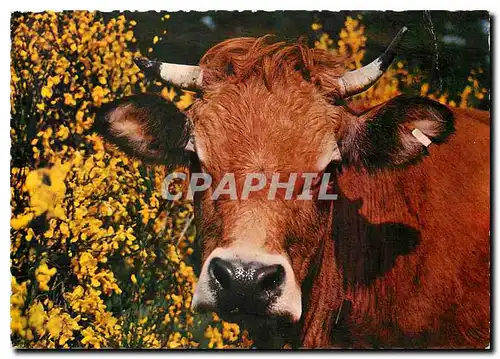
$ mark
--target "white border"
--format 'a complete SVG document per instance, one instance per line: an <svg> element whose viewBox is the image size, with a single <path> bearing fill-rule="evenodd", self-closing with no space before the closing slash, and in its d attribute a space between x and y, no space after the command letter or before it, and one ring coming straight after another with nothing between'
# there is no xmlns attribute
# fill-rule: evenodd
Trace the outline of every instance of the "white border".
<svg viewBox="0 0 500 359"><path fill-rule="evenodd" d="M2 232L0 252L2 269L0 273L0 286L2 294L0 298L0 347L8 358L13 357L16 353L11 349L10 338L10 237L9 233L10 223L10 186L9 182L10 150L10 116L9 93L10 73L7 69L10 62L10 12L15 11L29 11L77 9L98 9L103 11L120 10L195 10L199 11L214 10L288 10L384 10L388 9L397 11L410 10L490 10L493 16L498 14L498 0L449 0L445 1L425 0L410 2L406 1L382 0L371 1L353 0L342 2L319 0L296 1L286 0L192 0L188 2L181 1L175 2L162 0L142 1L123 0L119 1L86 0L82 2L71 2L58 0L30 1L1 2L0 23L0 55L1 63L0 80L1 98L0 140L1 152L0 160L3 174L0 178L0 220ZM436 353L414 352L413 357L438 355ZM330 352L326 355L353 355L358 356L363 354L342 352L336 353ZM186 353L181 351L159 354L177 357ZM493 257L499 259L500 243L494 245L495 252ZM495 127L495 139L500 138L500 127L497 123ZM500 213L495 212L493 223L500 223ZM89 351L76 353L72 351L71 356L89 355ZM498 71L494 71L494 84L499 83ZM131 355L142 357L146 352L130 352ZM495 168L499 168L500 156L495 156ZM103 352L95 352L90 355L99 357L105 355ZM221 354L205 352L200 355L217 356ZM498 95L496 90L493 103L497 103ZM497 270L494 274L495 282L498 283ZM233 356L239 354L232 352L223 354ZM495 343L499 346L498 337L495 334ZM456 355L456 351L441 354ZM262 353L261 355L270 356L275 353ZM389 353L393 355L408 354L404 353ZM460 353L467 356L475 353ZM498 190L494 202L498 201ZM497 312L493 303L493 313ZM303 352L299 355L312 355ZM494 59L498 59L495 53Z"/></svg>
<svg viewBox="0 0 500 359"><path fill-rule="evenodd" d="M153 0L141 1L126 0L120 1L112 0L108 1L96 0L88 0L81 4L58 0L48 0L42 1L25 0L8 4L8 8L21 11L46 10L97 9L102 11L123 10L161 10L178 11L183 10L187 11L192 10L200 11L217 10L263 10L267 11L282 10L329 10L333 11L348 10L392 10L396 11L415 10L492 10L493 1L489 0L448 0L442 1L424 0L411 2L407 1L381 0L372 1L362 0L351 0L343 2L320 0L294 1L288 0L241 0L237 1L225 0L212 0L208 1L198 0L192 0L188 2L178 1Z"/></svg>

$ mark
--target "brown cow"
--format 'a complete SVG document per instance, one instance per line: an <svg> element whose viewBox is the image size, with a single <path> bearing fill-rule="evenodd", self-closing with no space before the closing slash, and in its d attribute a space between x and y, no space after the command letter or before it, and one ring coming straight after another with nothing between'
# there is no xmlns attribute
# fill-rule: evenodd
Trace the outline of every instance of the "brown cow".
<svg viewBox="0 0 500 359"><path fill-rule="evenodd" d="M452 109L425 98L400 96L358 115L348 108L343 99L369 88L394 59L394 49L404 29L383 55L360 70L344 73L343 60L326 52L303 45L268 44L265 38L241 38L224 41L208 51L197 67L138 60L138 65L177 85L202 88L202 95L184 115L159 96L145 94L128 97L104 106L95 121L99 131L131 155L159 162L187 161L186 151L193 151L190 160L192 171L210 175L214 182L204 191L195 194L197 224L201 237L202 269L192 303L195 310L216 311L226 318L244 322L261 347L280 346L286 342L305 347L486 347L489 343L489 227L489 143L489 113L477 111ZM277 173L282 184L295 174L316 173L310 193L318 194L319 179L329 176L328 185L338 196L338 200L300 199L294 186L292 199L266 197L270 186L246 181L249 173L259 173L267 180ZM247 199L231 199L227 193L213 201L212 196L227 173L232 173L239 195L249 184L254 190ZM305 186L305 176L299 176L299 188Z"/></svg>

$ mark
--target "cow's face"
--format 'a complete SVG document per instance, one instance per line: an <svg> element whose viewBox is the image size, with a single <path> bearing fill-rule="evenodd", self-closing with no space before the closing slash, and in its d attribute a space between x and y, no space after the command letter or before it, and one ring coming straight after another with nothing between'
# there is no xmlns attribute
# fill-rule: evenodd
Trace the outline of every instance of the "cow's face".
<svg viewBox="0 0 500 359"><path fill-rule="evenodd" d="M202 235L202 270L193 301L194 308L204 308L232 313L253 313L263 315L284 315L298 321L302 311L300 285L308 268L307 264L325 230L324 222L327 216L315 200L298 200L304 184L304 173L316 174L310 192L317 191L322 173L329 164L341 161L336 141L330 141L337 134L343 110L329 104L316 88L297 74L285 83L274 82L270 90L259 77L235 84L227 83L218 86L195 104L188 114L193 122L193 138L201 171L212 177L212 186L199 194L196 203L199 228ZM237 191L237 201L224 194L213 200L214 191L228 173L233 176ZM273 176L279 176L279 183L294 183L287 201L285 189L277 190L274 199L269 199ZM249 196L244 200L246 190Z"/></svg>
<svg viewBox="0 0 500 359"><path fill-rule="evenodd" d="M212 180L205 190L195 194L196 214L202 246L202 269L193 300L193 308L215 311L230 316L284 317L297 322L302 314L302 284L323 240L329 237L332 202L318 199L317 194L327 173L334 182L334 169L341 165L355 165L374 169L411 163L426 153L427 141L441 142L453 129L449 109L427 99L398 97L359 116L337 102L342 98L361 91L372 84L387 66L387 52L365 71L343 74L336 59L321 51L308 49L301 45L285 47L281 44L266 45L262 39L233 39L218 45L209 51L201 61L202 71L195 67L186 68L184 73L172 75L168 70L180 71L179 65L160 64L142 61L141 65L159 72L164 79L184 84L203 85L203 93L186 114L179 114L172 105L155 95L139 95L119 100L104 107L96 122L101 133L132 155L159 161L182 160L185 151L195 152L192 170L203 174ZM275 175L281 183L292 182L290 193L278 187L270 198ZM235 197L223 189L235 189ZM304 196L304 187L308 187L310 196ZM314 174L307 183L305 174Z"/></svg>

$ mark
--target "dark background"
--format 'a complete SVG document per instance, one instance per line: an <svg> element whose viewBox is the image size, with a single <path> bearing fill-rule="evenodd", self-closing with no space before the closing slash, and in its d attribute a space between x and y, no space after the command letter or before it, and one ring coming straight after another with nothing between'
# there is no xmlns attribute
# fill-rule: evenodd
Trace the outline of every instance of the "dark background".
<svg viewBox="0 0 500 359"><path fill-rule="evenodd" d="M380 11L343 11L339 12L319 11L232 12L228 11L192 12L125 12L125 18L138 21L135 30L138 46L142 53L152 58L170 62L196 64L208 48L230 37L249 36L257 37L267 34L274 34L278 40L294 41L303 36L307 37L312 47L319 34L311 29L311 24L316 21L323 25L322 31L328 33L331 39L336 40L347 16L363 15L361 21L365 26L365 34L367 38L365 64L379 55L390 42L392 38L403 25L410 29L401 43L398 59L406 61L411 74L417 68L428 77L432 92L442 89L448 92L452 98L468 84L467 79L471 69L482 68L484 72L476 76L482 86L490 89L490 59L489 37L490 17L487 11L408 11L404 12ZM489 101L484 100L478 106L485 109L489 109ZM156 45L151 44L154 36L163 37ZM119 13L114 12L101 14L107 19ZM162 21L162 17L167 13L171 15L169 20ZM153 47L153 52L148 53L148 47ZM167 33L163 35L165 28Z"/></svg>

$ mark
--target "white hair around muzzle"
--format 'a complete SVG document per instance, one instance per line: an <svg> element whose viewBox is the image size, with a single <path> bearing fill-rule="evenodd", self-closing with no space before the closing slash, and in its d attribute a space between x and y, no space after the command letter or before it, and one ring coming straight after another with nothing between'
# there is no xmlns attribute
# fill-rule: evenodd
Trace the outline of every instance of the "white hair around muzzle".
<svg viewBox="0 0 500 359"><path fill-rule="evenodd" d="M210 276L208 268L210 263L213 258L218 258L230 261L236 260L248 263L257 262L267 265L282 265L285 271L285 279L281 289L281 295L273 301L268 310L270 316L282 316L289 317L294 322L299 321L302 313L302 309L301 292L300 287L296 281L289 259L285 255L274 253L270 253L263 249L246 244L242 241L236 241L231 246L224 248L216 248L208 257L204 262L198 282L196 286L193 298L192 305L192 310L206 310L217 311L217 298L216 294L210 287Z"/></svg>

